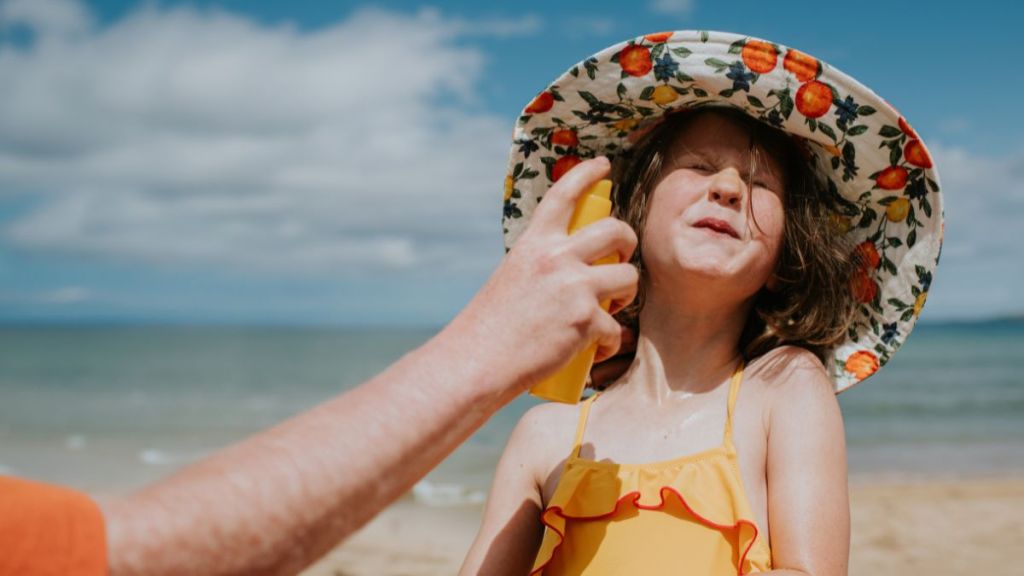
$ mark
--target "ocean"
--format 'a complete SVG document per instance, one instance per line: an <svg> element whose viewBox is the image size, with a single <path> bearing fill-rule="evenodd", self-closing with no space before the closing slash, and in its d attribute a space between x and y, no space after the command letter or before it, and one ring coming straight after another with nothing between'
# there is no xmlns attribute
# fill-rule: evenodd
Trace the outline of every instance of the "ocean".
<svg viewBox="0 0 1024 576"><path fill-rule="evenodd" d="M128 491L312 406L367 379L434 334L430 329L360 329L225 327L38 326L34 327L0 327L0 472L66 484L96 492ZM1024 473L1024 322L919 325L892 362L867 382L839 395L846 428L851 480L885 477L958 477ZM497 458L515 422L536 400L525 395L511 403L413 490L410 498L428 505L474 504L483 501Z"/></svg>

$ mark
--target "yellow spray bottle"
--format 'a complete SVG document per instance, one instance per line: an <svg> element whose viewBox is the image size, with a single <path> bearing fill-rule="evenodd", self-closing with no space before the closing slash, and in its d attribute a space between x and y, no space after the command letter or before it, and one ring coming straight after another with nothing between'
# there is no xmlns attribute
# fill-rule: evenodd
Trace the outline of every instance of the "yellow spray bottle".
<svg viewBox="0 0 1024 576"><path fill-rule="evenodd" d="M597 350L597 343L593 342L566 365L553 375L533 386L529 391L531 395L547 400L568 403L577 403L580 399ZM575 211L568 228L569 235L587 225L610 215L612 206L610 199L612 181L604 179L594 184L578 201ZM613 254L594 261L593 265L605 264L618 262L618 254ZM610 301L606 300L599 303L605 311L609 309Z"/></svg>

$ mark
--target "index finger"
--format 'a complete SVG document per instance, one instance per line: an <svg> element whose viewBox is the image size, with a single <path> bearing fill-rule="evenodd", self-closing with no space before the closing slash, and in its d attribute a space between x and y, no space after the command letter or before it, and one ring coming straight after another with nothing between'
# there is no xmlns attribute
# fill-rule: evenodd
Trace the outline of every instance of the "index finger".
<svg viewBox="0 0 1024 576"><path fill-rule="evenodd" d="M565 173L547 192L533 214L533 221L532 226L543 227L554 227L559 230L563 231L567 230L578 200L589 187L607 175L610 170L610 162L604 155L582 162Z"/></svg>

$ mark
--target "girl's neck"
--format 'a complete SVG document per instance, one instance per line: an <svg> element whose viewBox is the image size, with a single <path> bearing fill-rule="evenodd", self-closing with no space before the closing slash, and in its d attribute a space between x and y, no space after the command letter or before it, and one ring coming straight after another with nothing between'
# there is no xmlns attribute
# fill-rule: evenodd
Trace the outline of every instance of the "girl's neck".
<svg viewBox="0 0 1024 576"><path fill-rule="evenodd" d="M640 393L649 401L657 403L668 402L715 388L730 376L740 360L739 341L750 307L749 303L713 304L714 298L687 298L686 303L677 298L667 301L650 292L640 317L640 327L635 360L623 378L633 392Z"/></svg>

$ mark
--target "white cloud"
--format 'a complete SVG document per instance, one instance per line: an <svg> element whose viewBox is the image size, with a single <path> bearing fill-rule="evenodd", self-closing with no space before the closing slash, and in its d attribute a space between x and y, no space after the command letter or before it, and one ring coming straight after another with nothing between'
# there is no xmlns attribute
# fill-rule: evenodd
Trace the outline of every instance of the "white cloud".
<svg viewBox="0 0 1024 576"><path fill-rule="evenodd" d="M179 264L198 262L246 269L344 272L371 267L487 270L501 257L500 198L511 129L510 121L485 112L476 91L484 79L485 55L459 40L483 32L509 35L534 33L542 23L532 15L508 22L448 20L432 9L408 15L367 8L336 24L307 33L290 26L266 26L226 12L146 5L107 27L94 27L88 11L75 1L22 1L0 4L4 27L20 23L48 37L28 47L0 47L0 194L33 196L39 206L6 227L6 239L24 248Z"/></svg>
<svg viewBox="0 0 1024 576"><path fill-rule="evenodd" d="M577 38L586 36L601 35L609 34L615 27L615 21L610 18L602 17L580 16L574 16L568 19L566 28L571 35Z"/></svg>
<svg viewBox="0 0 1024 576"><path fill-rule="evenodd" d="M924 317L933 319L947 317L974 317L1022 310L1019 294L1024 282L1024 252L1020 244L1020 231L1024 221L1024 150L996 158L983 157L962 148L937 144L930 147L942 180L946 225L942 255Z"/></svg>
<svg viewBox="0 0 1024 576"><path fill-rule="evenodd" d="M661 14L683 16L688 15L692 12L695 3L694 0L653 0L649 3L649 7L653 12Z"/></svg>
<svg viewBox="0 0 1024 576"><path fill-rule="evenodd" d="M0 4L0 28L12 27L20 25L31 29L43 39L64 38L86 32L93 24L92 19L85 7L78 3L61 0L9 0Z"/></svg>
<svg viewBox="0 0 1024 576"><path fill-rule="evenodd" d="M452 23L460 35L469 36L502 37L532 35L540 32L543 28L543 20L538 16L531 13L515 19L497 18L474 20L455 19Z"/></svg>

